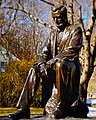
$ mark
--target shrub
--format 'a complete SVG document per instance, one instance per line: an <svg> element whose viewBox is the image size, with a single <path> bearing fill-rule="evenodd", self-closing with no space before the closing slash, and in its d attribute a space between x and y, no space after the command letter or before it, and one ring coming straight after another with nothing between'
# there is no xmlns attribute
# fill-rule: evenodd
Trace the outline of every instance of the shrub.
<svg viewBox="0 0 96 120"><path fill-rule="evenodd" d="M14 61L8 64L6 68L6 71L4 73L0 73L0 107L13 107L15 106L17 102L22 89L26 79L28 71L33 64L34 62L33 60L28 62L29 61L23 60L21 61ZM41 90L40 90L36 92L38 93L36 94L40 95L40 97L36 97L36 95L32 105L35 105L33 106L38 105L36 106L40 105L41 99L39 101L38 98L41 98L41 92L40 94ZM40 87L39 87L40 89L42 88ZM37 103L38 102L40 103Z"/></svg>

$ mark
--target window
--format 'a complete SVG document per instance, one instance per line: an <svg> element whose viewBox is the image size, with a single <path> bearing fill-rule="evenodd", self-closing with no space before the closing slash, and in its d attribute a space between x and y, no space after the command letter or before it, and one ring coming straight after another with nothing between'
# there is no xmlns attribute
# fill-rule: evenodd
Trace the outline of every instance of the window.
<svg viewBox="0 0 96 120"><path fill-rule="evenodd" d="M6 63L7 62L1 62L0 71L3 72L5 71Z"/></svg>

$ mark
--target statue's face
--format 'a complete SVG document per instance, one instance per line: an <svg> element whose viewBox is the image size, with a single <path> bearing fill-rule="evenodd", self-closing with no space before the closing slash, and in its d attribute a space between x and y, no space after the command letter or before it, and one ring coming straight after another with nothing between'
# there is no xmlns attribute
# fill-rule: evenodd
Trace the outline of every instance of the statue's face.
<svg viewBox="0 0 96 120"><path fill-rule="evenodd" d="M52 13L53 20L54 20L57 25L57 27L60 27L64 25L67 19L67 10L64 6L61 6L53 8Z"/></svg>
<svg viewBox="0 0 96 120"><path fill-rule="evenodd" d="M55 17L53 18L57 26L58 27L63 25L65 20L64 16L63 18L59 17Z"/></svg>

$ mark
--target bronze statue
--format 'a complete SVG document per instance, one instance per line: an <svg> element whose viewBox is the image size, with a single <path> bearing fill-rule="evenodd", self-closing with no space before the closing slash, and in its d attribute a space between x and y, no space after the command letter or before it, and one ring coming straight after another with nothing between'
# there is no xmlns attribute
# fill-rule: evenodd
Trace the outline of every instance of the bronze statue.
<svg viewBox="0 0 96 120"><path fill-rule="evenodd" d="M63 118L67 116L80 117L87 117L88 110L87 106L83 103L82 102L79 97L79 89L81 70L79 60L79 52L82 46L82 40L83 40L81 27L77 25L72 25L68 22L67 15L67 9L63 5L59 5L55 7L54 7L52 11L52 16L56 24L58 29L55 30L51 32L48 40L47 41L46 45L39 56L39 59L35 65L30 69L25 83L20 96L16 107L19 109L16 113L12 114L8 116L14 120L17 120L23 118L30 118L30 105L32 101L32 99L35 94L39 84L40 78L42 78L42 105L45 109L44 110L44 115L47 115L51 117L58 118Z"/></svg>

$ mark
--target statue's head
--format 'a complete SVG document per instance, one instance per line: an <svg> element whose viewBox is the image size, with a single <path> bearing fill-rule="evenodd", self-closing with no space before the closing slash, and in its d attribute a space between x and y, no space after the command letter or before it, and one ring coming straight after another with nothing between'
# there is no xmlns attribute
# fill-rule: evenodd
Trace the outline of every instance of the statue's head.
<svg viewBox="0 0 96 120"><path fill-rule="evenodd" d="M67 22L67 10L65 6L61 4L62 5L58 5L55 7L53 7L52 12L52 17L56 24L59 29L63 28L61 27L67 26L65 25Z"/></svg>

